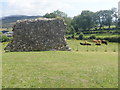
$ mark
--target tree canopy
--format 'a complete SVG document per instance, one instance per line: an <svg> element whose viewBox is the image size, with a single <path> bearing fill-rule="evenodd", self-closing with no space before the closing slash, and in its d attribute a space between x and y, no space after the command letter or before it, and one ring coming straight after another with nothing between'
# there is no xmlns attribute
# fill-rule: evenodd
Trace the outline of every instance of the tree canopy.
<svg viewBox="0 0 120 90"><path fill-rule="evenodd" d="M73 18L73 25L77 30L78 32L80 29L84 30L88 30L94 26L94 20L93 16L94 18L94 13L90 11L86 10L88 11L82 11L81 15L79 15Z"/></svg>
<svg viewBox="0 0 120 90"><path fill-rule="evenodd" d="M94 12L87 10L82 11L81 14L78 15L73 17L73 18L68 17L66 13L58 10L54 11L51 13L47 13L42 17L49 18L55 18L59 17L63 19L64 19L64 20L68 27L66 33L70 34L74 34L76 32L80 32L85 30L89 30L93 28L96 29L97 29L98 26L100 30L102 28L100 27L107 26L110 28L111 25L116 25L117 27L118 23L117 25L118 20L117 9L115 8L110 9L112 10L102 10L95 12Z"/></svg>
<svg viewBox="0 0 120 90"><path fill-rule="evenodd" d="M66 18L67 16L67 14L61 11L57 10L51 13L47 13L42 17L50 18L54 18L59 17Z"/></svg>

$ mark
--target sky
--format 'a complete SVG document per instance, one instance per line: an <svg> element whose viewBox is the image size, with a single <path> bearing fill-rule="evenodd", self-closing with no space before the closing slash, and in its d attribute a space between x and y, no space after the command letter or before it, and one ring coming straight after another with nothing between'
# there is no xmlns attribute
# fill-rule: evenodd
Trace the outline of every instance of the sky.
<svg viewBox="0 0 120 90"><path fill-rule="evenodd" d="M69 17L73 17L79 15L82 11L83 10L89 10L95 12L101 10L108 10L114 7L117 8L118 8L118 1L120 0L0 0L0 18L1 16L5 17L3 16L16 15L27 15L31 16L32 15L36 16L37 15L41 15L41 16L47 13L50 13L56 10L59 10L65 12Z"/></svg>

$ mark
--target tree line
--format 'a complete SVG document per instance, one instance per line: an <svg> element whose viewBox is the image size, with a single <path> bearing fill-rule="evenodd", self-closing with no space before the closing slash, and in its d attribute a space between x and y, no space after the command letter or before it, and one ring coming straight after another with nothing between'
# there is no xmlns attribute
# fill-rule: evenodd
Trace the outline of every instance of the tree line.
<svg viewBox="0 0 120 90"><path fill-rule="evenodd" d="M109 10L102 10L95 12L93 12L88 10L84 10L81 12L82 13L78 15L73 17L74 18L68 17L66 13L58 10L55 11L50 13L46 13L43 17L48 18L55 18L59 17L64 19L65 22L68 26L66 33L68 34L72 34L84 31L91 30L91 29L98 30L98 29L100 30L105 29L102 27L107 26L109 30L111 28L111 24L112 25L116 26L116 28L118 27L118 23L117 23L119 19L118 20L118 15L117 8L113 8Z"/></svg>

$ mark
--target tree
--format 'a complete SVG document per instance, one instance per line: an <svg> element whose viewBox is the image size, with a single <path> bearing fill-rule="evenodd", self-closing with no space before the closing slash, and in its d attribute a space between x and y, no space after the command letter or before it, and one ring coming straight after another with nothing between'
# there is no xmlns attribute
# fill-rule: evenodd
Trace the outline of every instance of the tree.
<svg viewBox="0 0 120 90"><path fill-rule="evenodd" d="M67 14L61 11L57 10L53 12L55 15L60 17L65 18L67 17Z"/></svg>
<svg viewBox="0 0 120 90"><path fill-rule="evenodd" d="M112 15L113 21L113 23L117 28L118 24L118 13L117 8L113 8L111 9L113 13Z"/></svg>
<svg viewBox="0 0 120 90"><path fill-rule="evenodd" d="M57 16L53 13L47 13L42 17L49 18L55 18Z"/></svg>
<svg viewBox="0 0 120 90"><path fill-rule="evenodd" d="M42 17L49 18L55 18L59 17L63 19L67 25L67 29L66 33L69 34L74 34L75 31L72 25L71 26L72 18L68 17L67 18L67 14L61 11L57 10L51 13L47 13Z"/></svg>
<svg viewBox="0 0 120 90"><path fill-rule="evenodd" d="M120 17L118 20L118 29L120 29Z"/></svg>
<svg viewBox="0 0 120 90"><path fill-rule="evenodd" d="M67 16L68 15L63 12L58 10L55 11L51 13L47 13L42 17L50 18L54 18L59 17L66 18Z"/></svg>
<svg viewBox="0 0 120 90"><path fill-rule="evenodd" d="M95 16L96 20L96 24L100 26L100 30L102 26L109 26L109 29L112 23L112 19L113 11L111 10L101 10L95 13L97 14Z"/></svg>
<svg viewBox="0 0 120 90"><path fill-rule="evenodd" d="M90 11L82 11L81 15L79 15L73 18L73 23L72 23L75 29L78 31L81 29L86 30L88 30L94 26L94 13Z"/></svg>
<svg viewBox="0 0 120 90"><path fill-rule="evenodd" d="M75 32L79 32L79 28L78 24L79 16L75 16L72 21L71 23L75 30Z"/></svg>
<svg viewBox="0 0 120 90"><path fill-rule="evenodd" d="M67 32L65 33L70 34L74 34L75 32L75 30L73 26L72 25L72 18L68 17L64 18L65 22L67 25Z"/></svg>

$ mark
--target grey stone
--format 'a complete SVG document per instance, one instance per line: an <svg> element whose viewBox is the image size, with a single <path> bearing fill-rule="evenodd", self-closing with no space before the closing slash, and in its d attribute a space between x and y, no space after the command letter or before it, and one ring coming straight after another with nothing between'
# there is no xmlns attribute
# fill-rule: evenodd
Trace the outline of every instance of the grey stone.
<svg viewBox="0 0 120 90"><path fill-rule="evenodd" d="M25 51L47 51L51 50L55 51L57 50L61 50L65 51L66 50L70 50L69 46L67 45L66 40L64 36L66 28L66 25L62 19L56 18L46 19L48 18L41 18L37 19L32 19L18 20L14 26L13 29L13 39L5 48L5 50L14 51L22 51L20 52Z"/></svg>

